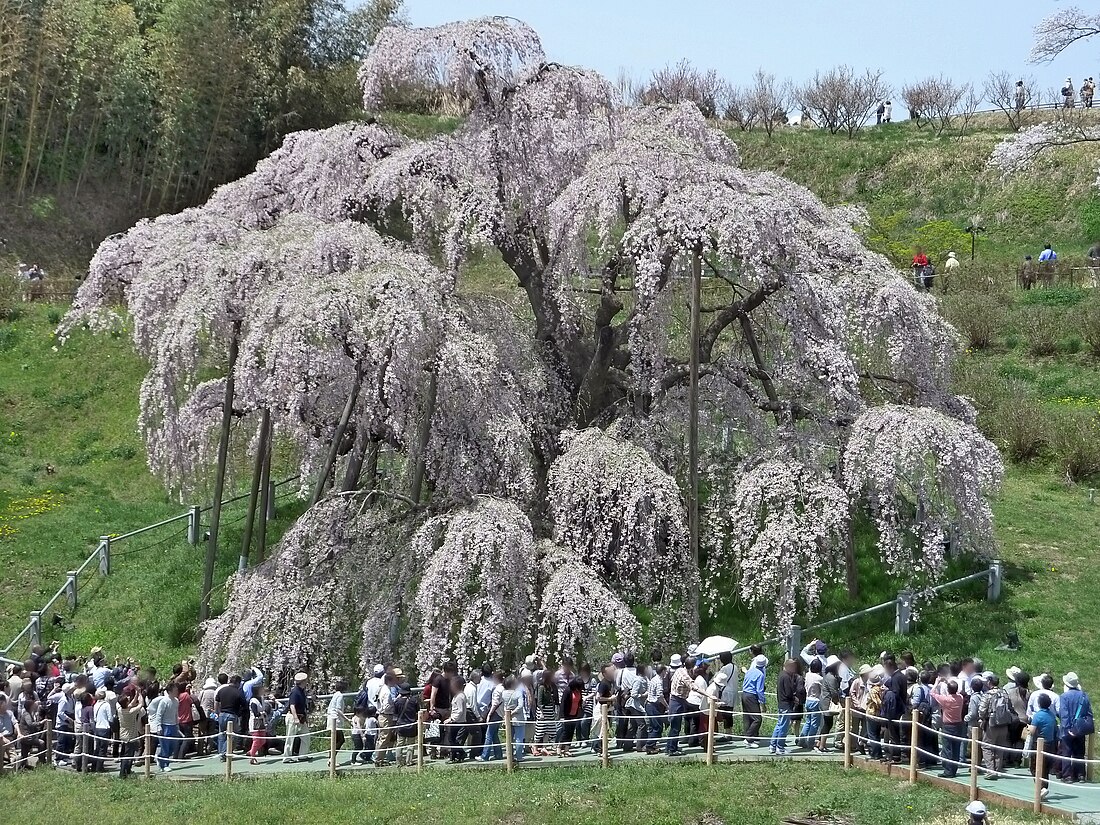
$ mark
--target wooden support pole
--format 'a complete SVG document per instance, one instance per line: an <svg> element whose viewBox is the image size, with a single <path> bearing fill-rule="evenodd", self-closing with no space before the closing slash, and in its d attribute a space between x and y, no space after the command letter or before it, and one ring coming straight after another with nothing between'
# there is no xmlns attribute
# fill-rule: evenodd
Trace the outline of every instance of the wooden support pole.
<svg viewBox="0 0 1100 825"><path fill-rule="evenodd" d="M257 449L254 459L253 471L245 523L243 531L240 556L238 568L242 572L248 567L251 549L254 526L259 498L270 427L270 412L266 407L263 411L259 429Z"/></svg>
<svg viewBox="0 0 1100 825"><path fill-rule="evenodd" d="M845 731L843 743L844 755L844 763L845 768L851 768L853 765L853 731L852 726L853 722L852 701L850 696L845 698L844 712L845 726Z"/></svg>
<svg viewBox="0 0 1100 825"><path fill-rule="evenodd" d="M714 765L716 760L715 757L716 729L716 715L717 707L715 698L710 698L708 709L708 724L706 760L706 765Z"/></svg>
<svg viewBox="0 0 1100 825"><path fill-rule="evenodd" d="M971 748L970 759L969 792L969 798L971 802L978 800L978 768L980 761L981 748L979 738L979 727L971 727L970 748Z"/></svg>
<svg viewBox="0 0 1100 825"><path fill-rule="evenodd" d="M609 731L609 705L605 703L601 705L602 722L601 729L601 767L605 768L609 766L609 742L610 738Z"/></svg>
<svg viewBox="0 0 1100 825"><path fill-rule="evenodd" d="M425 739L425 723L426 711L421 710L418 714L417 718L416 737L416 770L418 774L422 773L424 765Z"/></svg>
<svg viewBox="0 0 1100 825"><path fill-rule="evenodd" d="M334 431L329 449L314 488L310 501L310 506L316 504L322 497L334 468L340 449L358 398L362 382L362 362L356 364L356 375L337 426Z"/></svg>
<svg viewBox="0 0 1100 825"><path fill-rule="evenodd" d="M1086 752L1085 756L1087 761L1086 768L1086 782L1093 782L1094 778L1095 742L1095 734L1091 734L1087 736L1086 745Z"/></svg>
<svg viewBox="0 0 1100 825"><path fill-rule="evenodd" d="M506 772L511 773L514 769L514 744L513 739L514 735L511 708L505 710L504 719L505 749Z"/></svg>
<svg viewBox="0 0 1100 825"><path fill-rule="evenodd" d="M338 721L333 718L330 722L329 767L329 779L335 779L337 775L337 744L336 737Z"/></svg>
<svg viewBox="0 0 1100 825"><path fill-rule="evenodd" d="M917 780L918 764L918 760L919 756L918 752L919 730L919 710L914 708L911 714L910 747L909 782L915 784Z"/></svg>
<svg viewBox="0 0 1100 825"><path fill-rule="evenodd" d="M701 320L701 249L695 249L692 258L690 315L689 370L689 415L688 444L689 460L688 475L689 537L692 562L697 570L700 556L699 473L698 437L699 429L699 387Z"/></svg>
<svg viewBox="0 0 1100 825"><path fill-rule="evenodd" d="M227 782L232 779L232 770L235 746L234 737L234 726L231 720L226 725L226 739L225 770L224 777Z"/></svg>
<svg viewBox="0 0 1100 825"><path fill-rule="evenodd" d="M45 758L47 766L53 766L54 762L54 747L53 724L52 720L47 719L45 722L44 732L45 736Z"/></svg>
<svg viewBox="0 0 1100 825"><path fill-rule="evenodd" d="M150 725L146 724L144 736L144 775L147 779L151 777L152 770L153 748L153 739Z"/></svg>
<svg viewBox="0 0 1100 825"><path fill-rule="evenodd" d="M1039 815L1042 811L1042 779L1045 760L1045 740L1040 737L1035 742L1035 769L1034 774L1035 784L1034 793L1033 812Z"/></svg>

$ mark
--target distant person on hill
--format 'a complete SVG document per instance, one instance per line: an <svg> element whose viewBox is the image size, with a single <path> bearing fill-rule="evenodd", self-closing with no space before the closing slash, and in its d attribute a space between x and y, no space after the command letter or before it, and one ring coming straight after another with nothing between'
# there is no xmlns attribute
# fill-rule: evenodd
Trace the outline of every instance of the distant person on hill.
<svg viewBox="0 0 1100 825"><path fill-rule="evenodd" d="M881 125L885 114L885 102L881 102L876 110L876 125Z"/></svg>
<svg viewBox="0 0 1100 825"><path fill-rule="evenodd" d="M1027 94L1023 79L1016 82L1015 93L1015 108L1017 112L1022 112L1025 107Z"/></svg>
<svg viewBox="0 0 1100 825"><path fill-rule="evenodd" d="M892 101L887 100L884 105L884 115L883 113L884 122L887 124L891 123L892 117Z"/></svg>
<svg viewBox="0 0 1100 825"><path fill-rule="evenodd" d="M1067 78L1060 92L1063 99L1063 107L1066 109L1070 109L1074 108L1075 99L1074 98L1074 86L1071 78Z"/></svg>
<svg viewBox="0 0 1100 825"><path fill-rule="evenodd" d="M954 280L954 276L956 276L960 269L960 264L954 251L948 252L948 257L944 267L944 272L941 277L943 293L948 292L948 285L950 280Z"/></svg>
<svg viewBox="0 0 1100 825"><path fill-rule="evenodd" d="M1039 266L1040 276L1045 286L1050 286L1054 279L1054 266L1058 259L1058 255L1052 248L1051 244L1047 243L1039 257Z"/></svg>
<svg viewBox="0 0 1100 825"><path fill-rule="evenodd" d="M930 263L928 258L921 247L916 247L913 259L912 266L914 274L915 283L918 289L930 289L933 283Z"/></svg>
<svg viewBox="0 0 1100 825"><path fill-rule="evenodd" d="M1093 90L1088 80L1085 80L1081 86L1080 93L1082 104L1085 108L1092 108Z"/></svg>
<svg viewBox="0 0 1100 825"><path fill-rule="evenodd" d="M1031 255L1026 255L1019 269L1019 275L1020 285L1026 290L1030 290L1035 281L1035 264Z"/></svg>

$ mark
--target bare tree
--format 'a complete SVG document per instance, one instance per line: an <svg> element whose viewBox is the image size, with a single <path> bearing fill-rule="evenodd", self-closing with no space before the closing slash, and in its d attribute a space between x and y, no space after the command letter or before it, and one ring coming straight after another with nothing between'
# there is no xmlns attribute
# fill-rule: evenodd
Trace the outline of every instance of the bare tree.
<svg viewBox="0 0 1100 825"><path fill-rule="evenodd" d="M793 96L792 85L789 80L777 81L775 75L766 72L761 68L754 74L752 83L745 92L748 100L748 109L754 113L754 120L760 123L768 136L772 136L777 126L786 125L788 118L788 112Z"/></svg>
<svg viewBox="0 0 1100 825"><path fill-rule="evenodd" d="M815 73L814 78L798 90L796 97L801 108L810 114L817 123L835 134L844 129L850 139L866 124L877 105L889 95L891 89L885 82L881 71L868 70L862 75L857 76L851 67L842 65L834 68L823 74Z"/></svg>
<svg viewBox="0 0 1100 825"><path fill-rule="evenodd" d="M734 123L743 131L750 131L754 128L756 121L756 111L750 104L748 90L729 82L725 80L720 95L722 117L726 120Z"/></svg>
<svg viewBox="0 0 1100 825"><path fill-rule="evenodd" d="M958 112L959 134L961 136L970 128L975 116L978 112L984 99L983 94L969 82L966 86L966 92L961 101Z"/></svg>
<svg viewBox="0 0 1100 825"><path fill-rule="evenodd" d="M1013 75L1006 71L991 72L985 80L983 88L985 98L1004 114L1012 131L1017 131L1021 128L1024 111L1032 105L1035 79L1031 77L1013 79Z"/></svg>
<svg viewBox="0 0 1100 825"><path fill-rule="evenodd" d="M640 95L641 102L646 104L661 103L677 103L687 101L695 103L706 118L716 118L719 113L719 101L723 91L723 80L714 69L704 71L695 68L688 60L681 60L674 66L667 66L654 72L650 81Z"/></svg>
<svg viewBox="0 0 1100 825"><path fill-rule="evenodd" d="M620 67L615 84L616 89L619 93L624 103L632 106L640 104L643 91L643 84L633 76L628 69L624 67Z"/></svg>
<svg viewBox="0 0 1100 825"><path fill-rule="evenodd" d="M856 132L865 126L879 102L890 96L890 88L885 81L881 70L866 70L863 75L856 77L849 67L840 67L846 74L847 81L843 86L844 93L841 99L841 121L849 138L853 138Z"/></svg>
<svg viewBox="0 0 1100 825"><path fill-rule="evenodd" d="M843 126L841 115L841 100L844 95L843 90L844 82L839 69L833 69L824 74L816 71L813 78L796 91L797 102L803 111L809 113L813 120L822 128L835 135Z"/></svg>
<svg viewBox="0 0 1100 825"><path fill-rule="evenodd" d="M957 85L944 75L927 78L905 87L902 92L903 98L910 110L910 116L916 118L920 126L920 119L931 124L936 134L941 135L950 127L962 101L973 90L969 84ZM972 118L972 113L967 120Z"/></svg>

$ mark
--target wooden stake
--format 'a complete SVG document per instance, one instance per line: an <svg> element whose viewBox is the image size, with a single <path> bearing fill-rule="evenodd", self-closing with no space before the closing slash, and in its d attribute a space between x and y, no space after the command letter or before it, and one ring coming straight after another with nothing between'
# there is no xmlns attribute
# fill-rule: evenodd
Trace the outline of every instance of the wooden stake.
<svg viewBox="0 0 1100 825"><path fill-rule="evenodd" d="M144 736L144 774L147 779L151 777L152 770L153 748L153 739L150 725L146 724Z"/></svg>
<svg viewBox="0 0 1100 825"><path fill-rule="evenodd" d="M336 740L337 724L337 719L331 719L330 724L329 769L329 779L335 779L337 775L337 744Z"/></svg>
<svg viewBox="0 0 1100 825"><path fill-rule="evenodd" d="M711 698L708 707L708 727L706 759L706 765L715 765L716 715L716 699Z"/></svg>
<svg viewBox="0 0 1100 825"><path fill-rule="evenodd" d="M425 737L425 718L427 712L422 710L418 714L417 718L416 739L416 746L417 750L416 759L416 770L418 774L422 773L424 765Z"/></svg>
<svg viewBox="0 0 1100 825"><path fill-rule="evenodd" d="M228 783L232 778L232 770L234 751L235 746L234 741L234 726L231 720L226 724L226 742L225 779Z"/></svg>
<svg viewBox="0 0 1100 825"><path fill-rule="evenodd" d="M601 705L602 720L601 733L601 767L605 768L609 767L609 707L606 703Z"/></svg>
<svg viewBox="0 0 1100 825"><path fill-rule="evenodd" d="M1086 782L1092 782L1094 778L1095 742L1095 734L1091 734L1087 736L1086 745L1086 760L1088 760L1086 766Z"/></svg>
<svg viewBox="0 0 1100 825"><path fill-rule="evenodd" d="M918 764L919 710L913 708L911 716L910 749L909 782L915 784L917 780Z"/></svg>
<svg viewBox="0 0 1100 825"><path fill-rule="evenodd" d="M53 740L53 724L52 720L47 719L45 723L44 734L45 732L45 758L47 766L53 766L54 761L53 758L54 745Z"/></svg>
<svg viewBox="0 0 1100 825"><path fill-rule="evenodd" d="M972 802L978 800L978 769L981 750L979 740L979 727L972 727L970 744L971 748L970 758L969 797Z"/></svg>
<svg viewBox="0 0 1100 825"><path fill-rule="evenodd" d="M511 773L514 769L514 750L513 737L514 735L511 708L505 710L504 719L506 772Z"/></svg>
<svg viewBox="0 0 1100 825"><path fill-rule="evenodd" d="M844 759L843 763L845 768L849 768L853 767L853 713L851 696L845 698L844 712L845 726L845 732L843 744L844 752Z"/></svg>
<svg viewBox="0 0 1100 825"><path fill-rule="evenodd" d="M1042 779L1045 760L1045 740L1040 737L1035 741L1035 784L1034 793L1033 812L1037 814L1042 813Z"/></svg>

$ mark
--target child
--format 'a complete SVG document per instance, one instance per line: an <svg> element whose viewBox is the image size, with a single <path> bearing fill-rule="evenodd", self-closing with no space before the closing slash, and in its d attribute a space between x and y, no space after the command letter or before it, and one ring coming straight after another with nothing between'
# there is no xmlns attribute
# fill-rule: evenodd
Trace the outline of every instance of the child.
<svg viewBox="0 0 1100 825"><path fill-rule="evenodd" d="M257 765L259 757L265 755L267 740L267 719L265 703L257 690L249 701L249 726L252 738L249 756L251 765Z"/></svg>
<svg viewBox="0 0 1100 825"><path fill-rule="evenodd" d="M364 756L363 763L371 761L367 755L366 736L367 717L368 707L361 705L355 707L351 723L352 752L351 763L355 764L359 762L359 757Z"/></svg>

